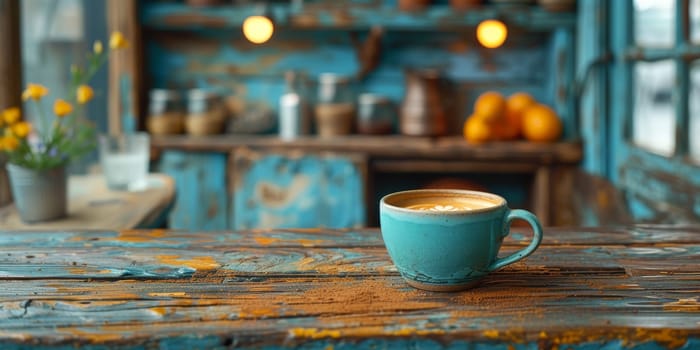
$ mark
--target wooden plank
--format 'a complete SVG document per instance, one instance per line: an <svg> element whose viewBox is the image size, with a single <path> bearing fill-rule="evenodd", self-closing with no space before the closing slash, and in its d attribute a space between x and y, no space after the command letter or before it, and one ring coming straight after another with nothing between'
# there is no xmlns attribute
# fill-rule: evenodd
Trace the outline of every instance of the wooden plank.
<svg viewBox="0 0 700 350"><path fill-rule="evenodd" d="M226 152L234 148L245 146L252 148L271 147L283 149L290 148L312 151L347 152L364 153L371 157L393 158L438 159L493 161L524 163L540 162L546 164L560 163L576 164L582 159L581 143L577 141L568 141L549 144L525 142L497 142L480 145L471 145L461 137L428 138L393 135L375 136L352 135L329 138L321 138L314 136L301 137L293 141L284 141L275 136L262 136L240 135L233 137L225 135L214 135L206 137L172 136L154 136L151 145L156 148L162 148L198 151L221 151Z"/></svg>
<svg viewBox="0 0 700 350"><path fill-rule="evenodd" d="M384 6L383 1L339 1L328 3L320 1L306 3L302 6L293 7L272 5L278 25L299 29L319 28L352 29L362 29L377 25L394 30L422 30L438 28L467 28L475 26L484 19L499 18L513 27L526 27L530 30L548 30L558 27L573 27L575 23L575 15L570 12L551 13L535 6L529 7L506 8L495 6L480 6L469 11L455 11L447 4L438 4L427 7L420 15L399 11L393 6ZM152 3L144 8L142 21L145 27L160 29L205 28L223 29L230 28L239 28L245 18L256 13L256 6L244 5L190 8L179 4Z"/></svg>
<svg viewBox="0 0 700 350"><path fill-rule="evenodd" d="M158 220L170 209L175 197L175 185L172 178L166 175L151 173L148 179L148 187L142 191L111 191L106 186L104 176L100 174L73 176L69 177L68 200L68 216L57 220L27 224L22 222L14 205L10 205L0 208L0 225L1 229L46 230L107 229L147 228L163 223Z"/></svg>
<svg viewBox="0 0 700 350"><path fill-rule="evenodd" d="M138 118L142 114L144 90L142 85L141 42L141 34L138 22L138 2L134 0L107 0L107 23L109 32L120 31L129 43L129 47L114 53L109 62L109 96L108 103L109 133L118 133L126 131L142 130L145 124Z"/></svg>
<svg viewBox="0 0 700 350"><path fill-rule="evenodd" d="M176 186L177 198L173 209L169 217L169 228L176 229L209 230L221 230L229 228L228 217L228 205L226 187L226 173L227 155L220 153L209 153L185 152L168 150L163 152L158 166L160 171L174 178Z"/></svg>
<svg viewBox="0 0 700 350"><path fill-rule="evenodd" d="M0 231L0 245L4 247L15 247L38 248L50 246L58 248L107 247L124 246L140 248L178 248L187 249L199 246L208 246L218 244L252 248L268 247L273 248L339 248L384 247L379 229L347 229L339 230L313 228L315 229L275 229L267 230L207 232L197 231L162 230L76 231L23 230L21 235L13 236L6 230ZM554 227L545 227L542 245L558 247L564 246L638 246L700 244L700 227L695 226L663 225L655 224L623 227L585 227L578 228ZM504 240L503 247L516 247L524 245L530 240L527 228L518 227Z"/></svg>
<svg viewBox="0 0 700 350"><path fill-rule="evenodd" d="M360 234L350 235L361 241L343 245L314 246L314 241L305 234L300 239L285 239L277 233L266 237L254 231L237 235L220 235L202 232L180 235L164 230L144 231L125 230L118 232L64 236L65 243L49 234L44 234L43 239L36 234L23 237L4 237L12 232L0 232L4 245L0 268L0 278L40 278L111 279L116 278L145 279L190 277L231 278L245 276L284 276L288 277L313 276L320 278L339 276L377 276L397 274L378 235L374 237L375 241L365 242L371 236ZM548 274L555 273L583 275L593 272L603 272L623 278L630 276L652 276L656 274L669 274L690 275L697 274L698 263L690 263L700 252L700 243L663 243L649 242L652 235L630 235L639 238L637 244L630 246L624 244L592 245L588 243L570 244L554 231L559 244L547 244L542 246L524 262L513 265L503 270L507 281L511 273L527 272ZM526 235L513 233L504 245L502 254L522 248L530 241ZM586 237L585 231L576 234Z"/></svg>
<svg viewBox="0 0 700 350"><path fill-rule="evenodd" d="M0 0L0 52L4 52L0 57L0 74L3 78L3 82L0 85L0 111L10 107L22 107L21 94L22 74L20 36L19 12L20 4L19 0ZM0 154L0 207L12 201L8 176L5 167L6 160L4 154Z"/></svg>
<svg viewBox="0 0 700 350"><path fill-rule="evenodd" d="M426 160L379 160L372 163L372 170L379 172L418 173L426 172L431 173L449 173L453 172L472 173L529 173L534 172L537 168L537 164L527 164L495 162L436 161Z"/></svg>
<svg viewBox="0 0 700 350"><path fill-rule="evenodd" d="M618 231L585 228L552 230L549 242L525 260L488 276L476 289L458 293L434 293L409 288L394 271L383 247L316 248L294 238L295 234L349 242L377 241L377 230L361 230L345 236L338 231L263 231L212 233L167 231L67 232L22 235L15 232L0 232L4 249L0 261L3 287L0 291L0 345L13 349L28 344L42 349L76 346L91 348L187 347L290 348L301 346L316 348L359 348L422 346L433 348L504 348L509 345L526 348L616 348L638 346L647 349L694 347L700 345L700 316L698 299L700 240L697 227L646 226L625 228ZM129 267L132 273L99 278L100 271ZM279 237L277 242L259 239ZM238 246L242 239L249 247ZM680 237L693 243L676 241Z"/></svg>

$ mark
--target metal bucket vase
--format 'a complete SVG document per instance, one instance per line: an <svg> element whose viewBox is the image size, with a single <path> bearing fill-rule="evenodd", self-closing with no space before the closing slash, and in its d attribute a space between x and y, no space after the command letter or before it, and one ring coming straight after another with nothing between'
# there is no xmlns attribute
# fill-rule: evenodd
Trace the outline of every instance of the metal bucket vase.
<svg viewBox="0 0 700 350"><path fill-rule="evenodd" d="M39 171L8 163L6 166L10 180L12 195L21 219L26 223L45 221L61 218L67 215L67 180L64 166Z"/></svg>

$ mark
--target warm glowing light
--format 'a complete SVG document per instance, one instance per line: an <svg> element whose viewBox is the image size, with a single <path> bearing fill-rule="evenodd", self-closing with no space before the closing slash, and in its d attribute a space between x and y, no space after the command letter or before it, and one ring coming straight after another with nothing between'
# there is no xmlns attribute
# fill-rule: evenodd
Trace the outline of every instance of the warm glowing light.
<svg viewBox="0 0 700 350"><path fill-rule="evenodd" d="M243 23L243 32L245 37L250 41L257 44L261 44L267 42L271 37L273 33L274 29L273 23L268 17L256 15L248 17Z"/></svg>
<svg viewBox="0 0 700 350"><path fill-rule="evenodd" d="M476 32L478 41L485 47L490 48L496 48L501 46L505 41L507 37L507 29L504 23L500 21L496 20L485 20L480 23L477 27L477 31Z"/></svg>

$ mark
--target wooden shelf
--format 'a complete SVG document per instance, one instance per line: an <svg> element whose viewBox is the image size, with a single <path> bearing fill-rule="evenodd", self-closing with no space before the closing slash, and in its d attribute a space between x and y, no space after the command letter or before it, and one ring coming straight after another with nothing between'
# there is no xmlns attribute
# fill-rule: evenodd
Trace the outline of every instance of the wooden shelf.
<svg viewBox="0 0 700 350"><path fill-rule="evenodd" d="M204 137L183 136L152 136L152 147L158 150L175 149L195 151L229 152L237 147L295 149L316 152L360 152L374 158L422 159L439 160L463 160L500 163L505 162L515 163L558 164L577 164L582 158L582 145L579 140L565 141L547 144L522 141L506 142L494 142L481 145L471 145L459 136L435 138L393 135L387 136L365 136L357 135L329 138L323 138L312 136L300 138L293 141L284 141L275 136L219 135Z"/></svg>
<svg viewBox="0 0 700 350"><path fill-rule="evenodd" d="M277 25L301 29L307 28L344 29L364 29L374 26L380 26L390 30L435 30L457 28L472 28L483 20L497 18L509 25L533 31L547 31L561 27L575 28L576 18L575 12L549 12L537 6L519 7L508 7L485 5L473 10L458 12L447 5L434 5L421 12L401 12L394 7L382 5L346 6L324 3L312 3L301 8L283 4L271 4L270 9ZM140 12L142 25L147 28L172 30L187 29L239 29L244 19L253 14L258 14L260 7L256 5L224 5L208 7L193 7L177 3L143 3Z"/></svg>

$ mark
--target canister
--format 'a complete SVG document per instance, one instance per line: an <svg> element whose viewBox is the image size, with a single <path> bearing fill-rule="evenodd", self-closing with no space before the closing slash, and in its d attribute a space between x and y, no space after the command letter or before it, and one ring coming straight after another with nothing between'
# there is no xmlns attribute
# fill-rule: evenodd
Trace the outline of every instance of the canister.
<svg viewBox="0 0 700 350"><path fill-rule="evenodd" d="M188 134L193 135L208 135L221 133L224 129L224 125L226 117L225 108L223 101L220 95L216 93L202 89L194 89L187 92L187 113L185 127Z"/></svg>
<svg viewBox="0 0 700 350"><path fill-rule="evenodd" d="M364 93L359 95L358 100L357 125L357 132L361 134L389 134L393 132L397 117L396 106L388 97L379 94L371 93Z"/></svg>
<svg viewBox="0 0 700 350"><path fill-rule="evenodd" d="M162 89L152 89L149 93L149 109L147 121L147 128L150 133L156 135L160 135L179 134L183 132L184 128L184 120L185 116L182 98L180 93L176 90Z"/></svg>

